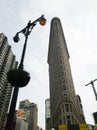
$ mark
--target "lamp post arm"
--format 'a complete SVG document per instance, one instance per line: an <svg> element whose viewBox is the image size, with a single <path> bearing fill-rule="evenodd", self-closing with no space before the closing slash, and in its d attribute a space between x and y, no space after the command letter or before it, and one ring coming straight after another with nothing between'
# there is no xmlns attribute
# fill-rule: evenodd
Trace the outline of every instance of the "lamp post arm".
<svg viewBox="0 0 97 130"><path fill-rule="evenodd" d="M44 18L44 15L43 15L37 19L33 22L31 24L31 19L28 23L27 26L18 32L17 33L17 34L22 33L26 36L30 35L31 32L33 28L37 23L38 22L43 18Z"/></svg>
<svg viewBox="0 0 97 130"><path fill-rule="evenodd" d="M44 15L41 16L33 22L29 24L31 25L29 26L33 26L35 24L36 26L36 22L40 21L43 17L44 19Z"/></svg>

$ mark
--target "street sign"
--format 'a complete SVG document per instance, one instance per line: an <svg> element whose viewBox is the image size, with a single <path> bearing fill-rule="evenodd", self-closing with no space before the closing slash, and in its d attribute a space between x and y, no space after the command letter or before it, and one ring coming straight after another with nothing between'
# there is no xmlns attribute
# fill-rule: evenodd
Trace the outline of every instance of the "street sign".
<svg viewBox="0 0 97 130"><path fill-rule="evenodd" d="M58 128L58 130L68 130L67 125L59 125Z"/></svg>
<svg viewBox="0 0 97 130"><path fill-rule="evenodd" d="M79 124L79 130L88 130L88 125L86 124Z"/></svg>

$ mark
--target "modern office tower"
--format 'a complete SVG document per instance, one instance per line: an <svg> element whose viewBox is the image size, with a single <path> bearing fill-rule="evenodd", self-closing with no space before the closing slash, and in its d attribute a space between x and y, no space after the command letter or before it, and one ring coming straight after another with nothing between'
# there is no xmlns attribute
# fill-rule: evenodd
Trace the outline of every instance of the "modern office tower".
<svg viewBox="0 0 97 130"><path fill-rule="evenodd" d="M25 107L30 105L30 101L26 99L26 100L20 102L19 104L19 108L21 109L25 109L27 108Z"/></svg>
<svg viewBox="0 0 97 130"><path fill-rule="evenodd" d="M15 59L15 55L13 55L13 53L11 49L11 47L8 43L7 37L2 33L0 35L0 130L2 130L4 126L6 120L7 114L8 109L11 96L12 90L12 86L11 86L9 82L8 84L7 77L7 73L9 70L17 67L17 63Z"/></svg>
<svg viewBox="0 0 97 130"><path fill-rule="evenodd" d="M46 99L45 102L45 130L50 130L51 123L50 125L51 122L50 119L50 99Z"/></svg>
<svg viewBox="0 0 97 130"><path fill-rule="evenodd" d="M26 115L23 109L19 109L18 111L17 109L16 116L16 121L15 126L15 130L28 130L28 122L26 116Z"/></svg>
<svg viewBox="0 0 97 130"><path fill-rule="evenodd" d="M48 57L49 71L50 92L50 97L51 123L51 127L57 126L59 124L74 124L85 123L85 119L82 106L80 97L77 95L76 95L73 82L70 65L69 60L70 57L69 54L65 39L62 28L61 24L60 19L55 17L55 18L52 19L51 24L50 34L49 45Z"/></svg>
<svg viewBox="0 0 97 130"><path fill-rule="evenodd" d="M15 130L28 130L28 123L26 119L26 118L17 117L16 120Z"/></svg>
<svg viewBox="0 0 97 130"><path fill-rule="evenodd" d="M35 103L31 103L27 100L23 100L25 101L21 101L19 105L19 109L23 109L25 111L27 120L28 122L28 130L36 130L37 128L37 122L38 112L37 105Z"/></svg>

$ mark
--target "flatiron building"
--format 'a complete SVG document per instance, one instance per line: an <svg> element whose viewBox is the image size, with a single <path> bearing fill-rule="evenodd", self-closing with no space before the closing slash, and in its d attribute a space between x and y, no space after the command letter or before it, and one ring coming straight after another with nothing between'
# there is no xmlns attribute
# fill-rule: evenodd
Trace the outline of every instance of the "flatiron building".
<svg viewBox="0 0 97 130"><path fill-rule="evenodd" d="M6 36L2 33L0 35L0 130L4 130L3 129L5 126L7 115L9 105L11 97L12 91L12 86L11 86L9 82L8 84L7 77L7 72L11 69L12 69L16 68L18 63L16 61L15 56L12 51L11 48L12 47L8 44L8 40Z"/></svg>
<svg viewBox="0 0 97 130"><path fill-rule="evenodd" d="M83 109L80 97L79 95L76 95L73 81L71 71L69 60L70 57L66 43L66 42L62 28L62 26L59 18L56 17L52 19L51 24L50 33L49 44L48 55L49 73L49 77L50 95L50 99L51 123L51 127L55 127L62 124L74 124L85 123L85 119L83 111Z"/></svg>

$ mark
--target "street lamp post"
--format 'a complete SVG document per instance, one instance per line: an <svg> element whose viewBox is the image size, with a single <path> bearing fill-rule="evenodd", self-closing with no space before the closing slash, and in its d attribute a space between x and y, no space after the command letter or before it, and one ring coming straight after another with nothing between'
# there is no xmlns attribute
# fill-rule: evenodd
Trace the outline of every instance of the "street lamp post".
<svg viewBox="0 0 97 130"><path fill-rule="evenodd" d="M91 84L93 89L96 100L97 100L97 95L96 90L94 86L94 82L97 81L97 79L94 80L84 86L87 86Z"/></svg>
<svg viewBox="0 0 97 130"><path fill-rule="evenodd" d="M31 20L28 22L27 26L20 31L16 33L15 37L13 38L14 42L18 42L19 40L19 34L22 33L23 33L25 37L25 41L24 44L21 58L20 63L18 69L14 69L9 71L7 74L7 78L9 82L9 84L10 82L13 87L14 85L14 89L12 98L10 107L9 112L7 119L7 121L6 125L5 130L14 130L14 118L16 105L19 89L20 87L24 87L25 86L29 83L30 79L30 76L28 72L24 71L24 67L23 65L25 54L27 43L28 37L30 34L33 28L37 23L37 22L41 23L39 24L43 26L44 24L45 26L46 20L44 17L44 15L43 15L37 19L33 22L31 24Z"/></svg>

